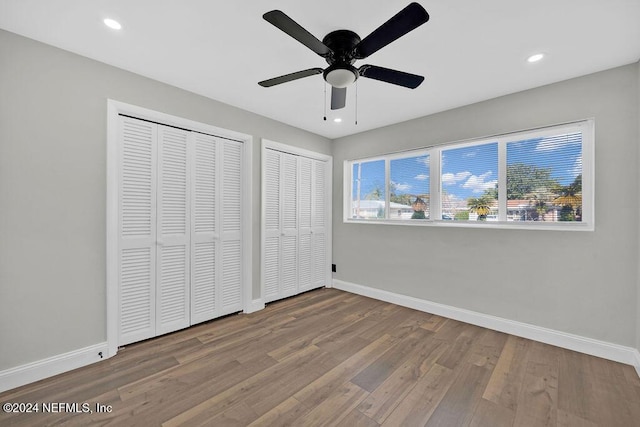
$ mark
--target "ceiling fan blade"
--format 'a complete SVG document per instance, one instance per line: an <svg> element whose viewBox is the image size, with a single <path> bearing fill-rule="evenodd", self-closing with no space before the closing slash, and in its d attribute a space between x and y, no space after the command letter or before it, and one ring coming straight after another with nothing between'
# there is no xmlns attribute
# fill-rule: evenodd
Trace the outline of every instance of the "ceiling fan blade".
<svg viewBox="0 0 640 427"><path fill-rule="evenodd" d="M312 68L310 69L304 70L284 75L270 79L259 82L258 84L263 87L269 87L288 82L310 76L322 73L324 69L320 68Z"/></svg>
<svg viewBox="0 0 640 427"><path fill-rule="evenodd" d="M423 76L408 73L400 71L372 65L363 65L358 70L360 76L377 80L413 89L417 88L424 80Z"/></svg>
<svg viewBox="0 0 640 427"><path fill-rule="evenodd" d="M429 20L429 16L425 9L418 3L412 2L406 7L375 30L361 41L356 47L356 58L362 59L367 57L416 28L425 23Z"/></svg>
<svg viewBox="0 0 640 427"><path fill-rule="evenodd" d="M340 88L332 87L331 98L331 110L335 110L340 109L345 107L346 103L346 94L347 88Z"/></svg>
<svg viewBox="0 0 640 427"><path fill-rule="evenodd" d="M263 15L264 19L304 45L319 55L325 57L332 51L324 44L296 22L280 10L272 10Z"/></svg>

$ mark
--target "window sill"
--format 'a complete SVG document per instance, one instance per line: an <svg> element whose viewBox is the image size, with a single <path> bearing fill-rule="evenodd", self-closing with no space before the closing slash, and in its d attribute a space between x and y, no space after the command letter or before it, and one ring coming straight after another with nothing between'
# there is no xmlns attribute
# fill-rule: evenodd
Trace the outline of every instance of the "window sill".
<svg viewBox="0 0 640 427"><path fill-rule="evenodd" d="M563 231L594 231L593 224L578 222L569 222L543 223L531 222L509 221L463 221L441 220L396 220L374 219L365 220L361 219L352 219L348 218L343 220L343 223L358 224L366 224L389 225L412 226L442 227L457 228L476 228L499 229L524 230L540 230Z"/></svg>

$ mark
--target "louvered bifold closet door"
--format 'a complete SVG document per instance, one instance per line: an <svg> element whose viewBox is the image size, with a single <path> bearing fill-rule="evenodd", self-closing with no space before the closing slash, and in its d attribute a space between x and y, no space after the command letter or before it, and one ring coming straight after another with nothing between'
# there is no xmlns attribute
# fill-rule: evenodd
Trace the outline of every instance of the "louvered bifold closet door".
<svg viewBox="0 0 640 427"><path fill-rule="evenodd" d="M220 314L224 315L242 310L242 279L243 275L242 266L242 194L242 143L228 140L224 140L221 144L222 152L222 184L221 190L222 196L221 223L221 267L222 271L220 291Z"/></svg>
<svg viewBox="0 0 640 427"><path fill-rule="evenodd" d="M322 161L313 160L313 170L312 174L313 178L312 215L311 241L312 277L312 288L326 286L330 277L329 260L327 255L328 247L327 224L328 220L327 203L327 178L328 170L327 163Z"/></svg>
<svg viewBox="0 0 640 427"><path fill-rule="evenodd" d="M219 257L220 238L218 230L219 218L220 194L218 174L220 156L218 155L219 145L215 137L198 133L193 133L194 140L192 176L193 184L192 207L193 221L192 225L191 248L192 259L191 268L191 323L195 324L212 319L220 315L218 305L219 297L217 288L220 281Z"/></svg>
<svg viewBox="0 0 640 427"><path fill-rule="evenodd" d="M287 297L298 293L298 267L299 263L298 250L298 156L283 153L281 165L281 243L280 241L281 269L282 297Z"/></svg>
<svg viewBox="0 0 640 427"><path fill-rule="evenodd" d="M280 165L281 153L267 148L264 152L265 157L264 162L263 180L264 190L264 198L263 202L264 208L263 230L264 236L263 261L263 277L264 291L263 299L268 302L278 299L282 293L280 278L281 263L280 254L280 203L281 199L280 184Z"/></svg>
<svg viewBox="0 0 640 427"><path fill-rule="evenodd" d="M303 292L312 288L313 267L312 246L312 197L313 183L312 179L313 165L313 160L305 157L299 157L298 211L299 215L298 244L299 270L298 278L299 292Z"/></svg>
<svg viewBox="0 0 640 427"><path fill-rule="evenodd" d="M190 208L189 145L188 140L191 133L184 130L158 125L158 161L157 236L156 301L156 336L190 326Z"/></svg>
<svg viewBox="0 0 640 427"><path fill-rule="evenodd" d="M118 344L123 345L155 336L156 230L156 143L157 126L144 121L119 116L118 177L118 307L119 331Z"/></svg>

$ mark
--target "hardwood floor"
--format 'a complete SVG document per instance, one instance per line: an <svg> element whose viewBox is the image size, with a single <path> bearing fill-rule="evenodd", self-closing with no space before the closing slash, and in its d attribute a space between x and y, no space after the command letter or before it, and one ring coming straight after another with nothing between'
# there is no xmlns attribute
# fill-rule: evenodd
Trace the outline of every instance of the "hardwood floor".
<svg viewBox="0 0 640 427"><path fill-rule="evenodd" d="M268 305L266 309L249 315L234 315L121 349L114 358L1 394L0 402L40 402L39 414L0 414L0 425L37 426L43 425L190 426L276 426L280 425L381 426L640 426L640 380L632 367L332 289L321 289ZM42 413L42 402L88 403L93 413ZM112 406L112 412L96 413L95 403Z"/></svg>

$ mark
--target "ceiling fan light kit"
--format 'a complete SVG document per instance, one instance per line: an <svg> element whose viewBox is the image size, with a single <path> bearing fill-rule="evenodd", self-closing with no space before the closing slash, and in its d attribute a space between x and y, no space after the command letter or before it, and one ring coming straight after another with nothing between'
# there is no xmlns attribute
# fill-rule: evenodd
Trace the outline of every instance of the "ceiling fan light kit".
<svg viewBox="0 0 640 427"><path fill-rule="evenodd" d="M288 74L259 82L265 88L321 73L325 81L332 86L331 105L332 110L344 108L346 104L346 91L348 86L352 84L361 76L412 89L418 87L425 78L422 76L368 64L356 68L353 64L357 60L366 58L429 20L429 15L419 3L412 2L362 40L355 32L348 30L337 30L326 35L321 41L280 10L273 10L264 14L263 18L325 59L329 66L325 69L313 68Z"/></svg>
<svg viewBox="0 0 640 427"><path fill-rule="evenodd" d="M338 66L332 65L323 71L325 81L335 88L345 88L355 82L357 78L358 74L357 70L351 65L345 66Z"/></svg>

